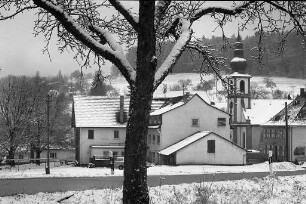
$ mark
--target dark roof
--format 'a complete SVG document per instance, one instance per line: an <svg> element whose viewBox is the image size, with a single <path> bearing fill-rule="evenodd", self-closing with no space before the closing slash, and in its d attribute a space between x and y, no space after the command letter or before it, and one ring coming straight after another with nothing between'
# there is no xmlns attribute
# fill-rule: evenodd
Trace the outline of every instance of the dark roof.
<svg viewBox="0 0 306 204"><path fill-rule="evenodd" d="M295 126L305 126L306 124L306 95L304 94L305 95L298 96L290 103L287 106L288 121L288 125ZM267 122L262 125L266 126L285 126L285 108L282 109L282 110L275 115Z"/></svg>

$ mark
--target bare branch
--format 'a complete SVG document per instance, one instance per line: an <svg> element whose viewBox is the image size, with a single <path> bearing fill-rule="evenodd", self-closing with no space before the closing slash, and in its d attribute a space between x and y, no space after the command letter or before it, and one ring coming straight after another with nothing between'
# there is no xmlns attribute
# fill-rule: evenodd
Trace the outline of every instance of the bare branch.
<svg viewBox="0 0 306 204"><path fill-rule="evenodd" d="M230 15L234 15L242 13L248 6L255 2L256 1L250 1L246 3L245 3L242 5L232 9L229 9L221 7L211 7L205 8L196 13L191 19L190 18L191 23L210 13L220 13Z"/></svg>
<svg viewBox="0 0 306 204"><path fill-rule="evenodd" d="M25 7L8 16L0 17L0 21L14 18L15 16L27 10L29 10L34 9L39 7L36 6L27 6L29 7Z"/></svg>
<svg viewBox="0 0 306 204"><path fill-rule="evenodd" d="M120 70L122 74L130 84L134 83L136 76L135 71L133 68L125 58L117 52L112 50L108 45L102 45L88 33L83 29L77 25L73 19L60 7L49 2L45 0L33 0L36 5L46 10L52 14L62 25L68 32L85 45L96 53L102 56L116 65Z"/></svg>
<svg viewBox="0 0 306 204"><path fill-rule="evenodd" d="M158 1L156 5L155 12L155 24L156 28L158 28L163 17L165 17L165 14L167 9L171 3L171 0L160 0L162 1Z"/></svg>
<svg viewBox="0 0 306 204"><path fill-rule="evenodd" d="M113 7L124 16L127 21L131 24L134 29L138 32L139 28L138 19L137 19L134 17L132 15L119 1L115 0L109 0L110 4L112 4Z"/></svg>

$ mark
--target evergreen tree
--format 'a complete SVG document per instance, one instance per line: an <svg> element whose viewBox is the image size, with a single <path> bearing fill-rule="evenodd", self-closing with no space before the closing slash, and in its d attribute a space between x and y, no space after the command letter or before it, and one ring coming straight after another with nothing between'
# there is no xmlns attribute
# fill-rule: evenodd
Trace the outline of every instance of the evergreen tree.
<svg viewBox="0 0 306 204"><path fill-rule="evenodd" d="M107 92L105 83L104 82L104 78L100 70L95 73L94 79L92 83L92 85L89 92L89 95L94 96L105 96Z"/></svg>

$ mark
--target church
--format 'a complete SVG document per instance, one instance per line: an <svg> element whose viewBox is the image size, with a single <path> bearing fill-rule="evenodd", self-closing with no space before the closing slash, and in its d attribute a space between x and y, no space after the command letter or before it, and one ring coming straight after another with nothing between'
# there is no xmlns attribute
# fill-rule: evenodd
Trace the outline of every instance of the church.
<svg viewBox="0 0 306 204"><path fill-rule="evenodd" d="M263 129L262 125L269 120L276 114L285 107L285 102L290 103L292 100L278 99L251 99L251 75L247 74L247 62L244 56L243 45L241 37L238 32L238 36L235 44L234 55L230 63L233 73L225 77L228 85L227 110L230 114L231 140L240 146L249 150L253 149L261 151L264 148L262 143Z"/></svg>

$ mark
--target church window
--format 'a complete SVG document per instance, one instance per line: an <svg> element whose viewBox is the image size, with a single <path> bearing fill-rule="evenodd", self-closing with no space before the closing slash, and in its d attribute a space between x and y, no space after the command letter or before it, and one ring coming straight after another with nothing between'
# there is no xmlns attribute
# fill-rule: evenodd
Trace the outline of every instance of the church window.
<svg viewBox="0 0 306 204"><path fill-rule="evenodd" d="M242 79L240 82L240 91L241 93L245 93L245 83Z"/></svg>

